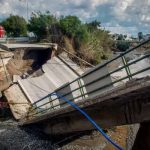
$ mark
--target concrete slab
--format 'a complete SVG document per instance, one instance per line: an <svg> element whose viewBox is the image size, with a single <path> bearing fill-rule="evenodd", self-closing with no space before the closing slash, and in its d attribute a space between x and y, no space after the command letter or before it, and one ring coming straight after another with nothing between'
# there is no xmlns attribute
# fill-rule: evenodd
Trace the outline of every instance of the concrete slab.
<svg viewBox="0 0 150 150"><path fill-rule="evenodd" d="M18 83L30 101L32 103L33 103L49 94L54 91L57 87L56 85L51 82L50 81L47 77L48 76L43 75L42 76L33 78L19 80Z"/></svg>
<svg viewBox="0 0 150 150"><path fill-rule="evenodd" d="M70 82L78 77L78 75L73 72L69 67L58 58L56 57L53 58L46 63L46 64L42 66L43 71L45 72L47 77L51 80L53 79L52 83L53 82L55 82L55 84L57 83L59 87L65 83L69 81Z"/></svg>
<svg viewBox="0 0 150 150"><path fill-rule="evenodd" d="M135 73L149 67L150 65L150 58L146 58L142 60L129 66L129 67L131 74ZM123 69L119 71L112 74L111 76L117 78L115 79L119 79L127 76L127 73L125 69ZM148 70L146 71L141 73L134 76L134 78L140 78L148 76L150 76L150 70ZM128 63L132 63L131 62L136 60L138 58L134 59L128 62ZM124 82L130 81L129 80L129 79L125 79ZM144 55L139 56L141 57ZM120 67L122 67L121 65ZM115 85L117 85L116 83Z"/></svg>
<svg viewBox="0 0 150 150"><path fill-rule="evenodd" d="M24 101L28 101L33 104L41 99L42 99L42 101L37 103L36 106L40 106L39 108L38 110L51 108L52 110L52 106L56 109L60 108L60 103L61 105L62 101L63 100L57 99L57 96L45 97L49 94L55 91L59 88L58 93L64 94L70 92L74 89L79 88L80 84L79 86L79 81L77 81L73 83L69 86L61 88L63 85L73 81L74 79L78 78L78 75L63 62L57 57L53 57L51 60L47 61L47 63L42 66L42 69L44 73L41 76L37 77L30 77L26 79L19 79L16 84L11 87L6 91L5 90L5 94L8 100L9 101L13 100L13 101L17 102L21 100L20 99ZM25 108L20 108L24 110L23 111L18 108L18 107L11 105L15 118L20 119L22 116L22 114L26 114L26 106L25 104ZM65 97L72 100L73 98L81 95L81 91L77 90L67 96ZM77 65L70 60L71 64L75 66ZM80 71L80 73L83 72L80 68L75 71ZM82 97L75 100L76 101L81 100L82 98ZM51 102L47 104L48 105L41 106L48 102ZM80 81L82 85L84 84L83 80L81 81ZM83 89L85 94L87 89ZM51 101L55 99L55 101L52 102ZM21 111L21 114L19 114L19 111ZM16 100L18 100L18 101L14 101Z"/></svg>
<svg viewBox="0 0 150 150"><path fill-rule="evenodd" d="M86 86L85 87L88 94L89 92L88 96L90 97L95 95L98 94L105 92L113 88L113 85L110 85L112 83L111 77L109 76L108 76L104 78L103 77L109 73L108 68L107 66L101 67L103 68L99 67L103 64L100 64L98 65L94 68L84 73L86 74L83 75L87 75L82 77L83 82ZM92 72L95 68L99 68L93 72ZM95 80L97 80L98 78L98 81L95 82ZM92 84L88 84L92 82L93 82ZM110 86L104 87L107 85L108 85ZM99 78L102 78L100 81ZM96 89L100 88L99 89L99 90ZM95 92L92 91L96 90L95 91Z"/></svg>
<svg viewBox="0 0 150 150"><path fill-rule="evenodd" d="M39 49L50 48L51 46L51 44L42 44L44 45L40 44L28 44L22 43L24 44L20 44L14 43L16 44L0 44L0 48L6 50L12 50L18 48L36 48L36 50Z"/></svg>
<svg viewBox="0 0 150 150"><path fill-rule="evenodd" d="M80 75L82 75L86 70L87 72L87 68L82 68L81 70L81 67L80 67L75 63L68 57L67 53L63 53L59 55L59 58L63 61L69 66L76 72Z"/></svg>
<svg viewBox="0 0 150 150"><path fill-rule="evenodd" d="M18 83L31 103L37 102L39 100L51 93L65 84L72 81L78 77L78 75L73 72L69 67L58 58L56 57L54 57L41 67L44 73L42 76L31 78L26 79L18 80ZM76 82L69 87L67 89L69 88L69 91L66 91L65 87L61 92L64 93L64 91L67 92L71 91L71 89L74 89L79 87L79 86L78 82ZM48 97L43 100L36 105L39 106L54 99L55 96L51 96L53 97ZM47 108L51 107L52 106L59 105L60 103L58 99L51 103L43 107L40 107L41 109L46 107ZM75 96L75 97L81 94L81 93L79 90L75 92L68 97L72 98Z"/></svg>
<svg viewBox="0 0 150 150"><path fill-rule="evenodd" d="M5 95L9 104L11 110L13 114L16 119L20 119L24 117L27 112L29 111L30 105L30 104L25 96L18 85L16 84L15 84L12 86L4 92Z"/></svg>

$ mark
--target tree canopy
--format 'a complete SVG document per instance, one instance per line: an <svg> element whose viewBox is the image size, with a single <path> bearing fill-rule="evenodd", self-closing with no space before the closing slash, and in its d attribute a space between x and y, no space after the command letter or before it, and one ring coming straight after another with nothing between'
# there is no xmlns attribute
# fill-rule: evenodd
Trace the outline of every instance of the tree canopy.
<svg viewBox="0 0 150 150"><path fill-rule="evenodd" d="M63 33L67 35L69 37L75 37L78 32L80 32L81 28L81 22L78 17L74 16L65 16L67 17L62 17L60 20L60 27Z"/></svg>
<svg viewBox="0 0 150 150"><path fill-rule="evenodd" d="M45 13L38 12L36 13L32 13L32 15L27 25L26 21L22 17L16 16L11 16L4 21L2 23L6 30L9 36L22 36L27 34L27 30L34 33L38 40L47 39L49 40L47 41L55 42L64 47L67 48L66 44L67 45L69 45L68 51L69 50L71 45L71 47L75 54L90 62L94 64L100 63L102 59L107 59L111 53L112 41L108 31L106 31L100 28L101 27L101 23L99 21L95 20L88 23L85 23L80 20L77 16L63 16L59 18L57 18L48 11ZM54 37L56 38L51 38ZM68 43L65 42L67 41Z"/></svg>
<svg viewBox="0 0 150 150"><path fill-rule="evenodd" d="M138 34L139 41L141 41L143 38L143 34L144 33L140 32Z"/></svg>
<svg viewBox="0 0 150 150"><path fill-rule="evenodd" d="M44 14L40 12L36 13L32 13L32 16L29 21L28 27L29 31L34 33L37 37L39 39L48 38L50 33L49 32L52 25L57 21L55 17L54 16L49 13L51 12L47 12Z"/></svg>
<svg viewBox="0 0 150 150"><path fill-rule="evenodd" d="M116 45L117 49L121 51L126 51L128 48L129 50L130 44L129 42L124 40L125 41L121 41L121 40L117 42Z"/></svg>
<svg viewBox="0 0 150 150"><path fill-rule="evenodd" d="M88 23L86 23L87 28L88 26L88 31L91 32L95 31L96 30L101 27L101 22L100 22L96 20L93 21Z"/></svg>
<svg viewBox="0 0 150 150"><path fill-rule="evenodd" d="M7 18L7 19L0 23L5 28L7 36L17 37L22 36L26 36L27 34L27 23L25 19L24 18L17 15L16 16L12 15L9 15L11 16Z"/></svg>

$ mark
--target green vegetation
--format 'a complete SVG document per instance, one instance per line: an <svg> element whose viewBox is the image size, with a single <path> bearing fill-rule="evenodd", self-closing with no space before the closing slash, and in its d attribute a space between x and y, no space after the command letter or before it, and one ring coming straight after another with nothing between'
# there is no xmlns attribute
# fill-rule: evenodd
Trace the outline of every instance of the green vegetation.
<svg viewBox="0 0 150 150"><path fill-rule="evenodd" d="M50 38L50 29L53 24L57 21L55 17L48 12L47 12L44 14L43 14L40 12L36 13L32 13L32 16L30 20L29 21L28 28L30 32L33 32L38 39L39 40L43 39L47 39Z"/></svg>
<svg viewBox="0 0 150 150"><path fill-rule="evenodd" d="M86 39L84 39L85 42L80 43L80 50L82 54L82 57L87 60L91 60L89 61L93 64L97 64L101 62L102 60L106 59L110 56L112 51L111 50L113 42L110 37L109 32L106 31L98 28L99 26L100 28L100 23L96 24L93 24L97 21L93 21L93 22L86 24L86 29L87 27L86 33L87 31Z"/></svg>
<svg viewBox="0 0 150 150"><path fill-rule="evenodd" d="M100 29L100 22L96 21L96 20L89 23L83 23L78 17L74 16L63 16L59 18L56 18L48 12L43 14L40 12L37 13L34 13L29 21L28 27L29 31L34 33L36 36L38 40L47 39L52 42L55 42L59 44L59 46L63 47L84 59L93 64L97 64L101 62L103 59L107 59L111 54L112 41L108 31Z"/></svg>
<svg viewBox="0 0 150 150"><path fill-rule="evenodd" d="M27 34L27 23L25 19L24 18L17 15L16 16L10 15L10 17L5 20L4 21L0 23L5 29L7 32L6 32L8 37L12 36L13 37L26 36Z"/></svg>
<svg viewBox="0 0 150 150"><path fill-rule="evenodd" d="M117 49L123 52L124 50L125 52L128 48L129 50L130 44L128 41L122 40L118 40L116 44Z"/></svg>
<svg viewBox="0 0 150 150"><path fill-rule="evenodd" d="M114 48L116 48L118 50L123 52L130 48L130 43L127 39L126 41L127 35L119 34L115 34L111 37L115 40L114 45L115 43Z"/></svg>
<svg viewBox="0 0 150 150"><path fill-rule="evenodd" d="M78 17L74 16L68 16L66 17L62 17L59 22L61 30L62 30L63 34L64 34L69 37L72 38L74 38L81 30L82 25L81 22Z"/></svg>
<svg viewBox="0 0 150 150"><path fill-rule="evenodd" d="M96 21L96 20L89 23L83 23L75 16L65 16L67 17L62 17L60 20L60 28L62 32L65 37L70 39L70 42L75 50L76 55L77 55L82 58L93 64L97 64L101 62L103 60L108 58L111 54L112 41L110 37L109 32L100 29L100 22Z"/></svg>
<svg viewBox="0 0 150 150"><path fill-rule="evenodd" d="M78 17L74 16L63 16L59 18L57 18L49 12L44 13L38 12L36 13L32 13L32 15L27 25L26 21L22 17L16 16L11 16L1 23L5 28L7 32L8 36L22 36L27 34L27 30L34 33L34 34L37 38L38 42L44 39L46 39L49 41L58 43L60 47L66 48L69 52L70 51L91 63L95 65L99 63L103 60L108 58L111 54L111 49L113 44L113 40L109 34L109 32L101 29L101 24L100 22L96 20L88 23L83 23Z"/></svg>
<svg viewBox="0 0 150 150"><path fill-rule="evenodd" d="M143 39L143 37L144 37L142 32L139 32L138 35L139 41Z"/></svg>

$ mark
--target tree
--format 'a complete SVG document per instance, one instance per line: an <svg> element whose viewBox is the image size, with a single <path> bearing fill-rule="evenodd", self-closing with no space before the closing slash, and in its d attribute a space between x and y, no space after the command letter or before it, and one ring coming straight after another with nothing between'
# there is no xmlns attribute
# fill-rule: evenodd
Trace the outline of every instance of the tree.
<svg viewBox="0 0 150 150"><path fill-rule="evenodd" d="M24 18L17 15L16 16L12 15L9 15L11 16L2 22L1 23L2 27L3 25L6 31L7 36L19 37L20 36L26 36L27 34L27 23L25 19Z"/></svg>
<svg viewBox="0 0 150 150"><path fill-rule="evenodd" d="M42 39L49 38L50 34L50 31L53 24L57 22L57 19L47 11L46 13L42 13L40 12L36 13L32 13L32 16L30 20L29 21L28 27L29 31L34 33L40 41L40 39Z"/></svg>
<svg viewBox="0 0 150 150"><path fill-rule="evenodd" d="M128 35L124 35L124 39L126 40L127 36Z"/></svg>
<svg viewBox="0 0 150 150"><path fill-rule="evenodd" d="M80 29L77 31L76 32L74 39L75 40L75 44L76 44L75 48L80 49L81 45L82 44L83 44L87 43L89 38L89 34L86 26L85 25L81 25Z"/></svg>
<svg viewBox="0 0 150 150"><path fill-rule="evenodd" d="M95 20L91 22L86 24L88 28L89 31L92 32L98 29L99 27L100 29L101 24L102 23L96 20Z"/></svg>
<svg viewBox="0 0 150 150"><path fill-rule="evenodd" d="M119 34L117 40L124 40L124 35L123 34Z"/></svg>
<svg viewBox="0 0 150 150"><path fill-rule="evenodd" d="M143 38L143 34L144 33L140 32L138 34L139 41L141 41Z"/></svg>
<svg viewBox="0 0 150 150"><path fill-rule="evenodd" d="M60 20L60 27L63 33L67 35L68 37L73 38L76 36L77 32L79 32L81 27L81 22L78 17L74 16L65 16L67 17L62 17Z"/></svg>
<svg viewBox="0 0 150 150"><path fill-rule="evenodd" d="M129 49L130 45L128 41L118 41L116 44L117 49L119 49L121 51L127 51L125 50Z"/></svg>

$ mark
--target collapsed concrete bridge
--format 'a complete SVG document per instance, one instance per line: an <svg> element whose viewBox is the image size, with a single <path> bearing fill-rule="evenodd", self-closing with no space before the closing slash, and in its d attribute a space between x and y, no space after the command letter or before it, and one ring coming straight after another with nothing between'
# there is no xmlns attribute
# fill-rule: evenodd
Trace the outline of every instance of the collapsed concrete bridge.
<svg viewBox="0 0 150 150"><path fill-rule="evenodd" d="M49 60L42 67L44 73L43 76L24 79L19 80L4 92L10 104L10 107L16 119L19 120L20 125L39 124L46 133L53 134L62 134L80 131L93 130L94 128L81 114L67 103L62 100L62 96L73 102L83 109L99 124L103 127L109 127L128 124L144 122L150 120L150 110L149 112L150 95L149 91L150 87L150 55L149 51L150 47L150 40L148 40L125 52L120 54L112 59L89 70L84 73L78 66L64 55L60 55ZM17 103L24 103L17 106L21 108L16 112ZM137 51L141 53L141 55L134 58ZM53 95L53 93L58 93L59 96Z"/></svg>

